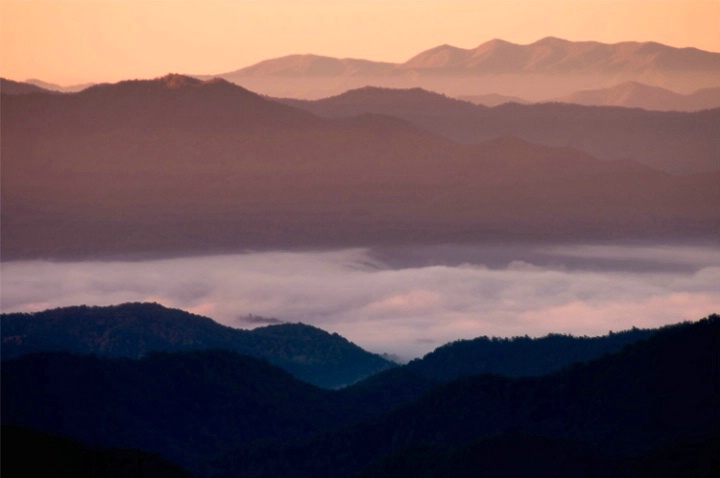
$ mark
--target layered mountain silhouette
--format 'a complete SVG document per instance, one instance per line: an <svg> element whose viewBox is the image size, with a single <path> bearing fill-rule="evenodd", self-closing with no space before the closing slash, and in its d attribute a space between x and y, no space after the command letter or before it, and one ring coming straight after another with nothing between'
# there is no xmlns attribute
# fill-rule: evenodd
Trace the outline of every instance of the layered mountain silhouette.
<svg viewBox="0 0 720 478"><path fill-rule="evenodd" d="M355 59L340 59L324 56L307 54L303 55L291 55L280 58L267 60L235 72L217 76L223 77L233 75L240 76L262 76L267 75L290 76L323 76L370 75L387 72L393 67L392 63L375 62L367 60Z"/></svg>
<svg viewBox="0 0 720 478"><path fill-rule="evenodd" d="M39 79L29 79L25 82L31 84L47 90L60 92L65 93L72 93L76 92L81 91L96 84L92 83L86 83L66 85L61 85L54 83L43 81Z"/></svg>
<svg viewBox="0 0 720 478"><path fill-rule="evenodd" d="M71 437L93 447L138 449L162 454L166 458L183 466L194 468L201 457L208 457L232 444L241 445L260 440L286 440L331 427L342 420L341 410L334 405L331 393L295 379L282 370L264 361L226 351L206 351L178 353L153 353L140 360L102 358L61 354L36 354L3 363L3 423L51 434Z"/></svg>
<svg viewBox="0 0 720 478"><path fill-rule="evenodd" d="M718 425L717 351L718 315L706 320L661 331L645 341L631 345L620 352L543 377L518 379L489 375L467 377L433 389L409 406L401 407L356 426L287 445L237 449L214 461L211 476L316 476L321 472L328 476L350 476L365 469L365 476L477 476L486 471L508 476L601 476L653 476L662 471L668 476L711 476L720 469L714 453L718 448Z"/></svg>
<svg viewBox="0 0 720 478"><path fill-rule="evenodd" d="M525 377L546 375L558 371L571 363L585 362L599 358L606 354L618 352L628 345L649 338L657 331L635 329L601 337L576 337L565 335L552 334L541 338L517 337L512 339L503 339L482 337L454 342L438 348L421 359L414 360L407 365L408 369L427 378L439 381L448 381L465 376L485 374L494 374L512 377Z"/></svg>
<svg viewBox="0 0 720 478"><path fill-rule="evenodd" d="M689 94L679 94L664 88L651 86L635 81L628 81L608 88L578 91L571 94L552 99L547 102L555 102L577 104L591 106L616 106L628 108L639 108L657 111L697 111L716 108L720 107L720 88L704 88ZM533 102L514 96L506 96L495 94L461 96L458 99L485 106L492 107L507 103L529 104Z"/></svg>
<svg viewBox="0 0 720 478"><path fill-rule="evenodd" d="M370 113L394 116L408 121L429 131L463 143L475 143L492 138L515 137L537 144L560 147L573 147L602 159L632 159L655 168L678 173L720 171L720 158L716 153L720 145L717 125L720 120L720 109L699 112L694 114L632 110L613 108L590 108L555 103L527 105L507 104L493 108L486 108L420 89L401 90L384 88L366 87L321 100L309 101L285 99L281 101L329 118L347 117Z"/></svg>
<svg viewBox="0 0 720 478"><path fill-rule="evenodd" d="M593 106L616 106L664 111L696 111L720 107L720 88L705 88L686 95L678 94L663 88L653 87L636 82L630 81L605 89L579 91L567 96L557 98L553 101Z"/></svg>
<svg viewBox="0 0 720 478"><path fill-rule="evenodd" d="M172 352L196 350L226 350L264 359L286 370L298 378L320 386L331 388L348 385L394 365L378 356L365 351L340 336L304 324L284 324L261 327L251 330L242 330L221 325L208 318L154 304L130 303L116 306L100 307L68 307L31 314L2 314L2 356L3 360L41 352L60 352L108 357L140 358L152 352Z"/></svg>
<svg viewBox="0 0 720 478"><path fill-rule="evenodd" d="M135 449L97 449L72 439L11 426L2 426L3 446L3 473L5 477L42 476L71 476L75 478L93 478L101 476L108 478L192 478L191 474L177 465L168 462L158 455Z"/></svg>
<svg viewBox="0 0 720 478"><path fill-rule="evenodd" d="M509 103L530 104L532 102L516 96L508 96L491 93L480 95L467 95L458 97L458 99L480 105L491 107L498 106L502 104Z"/></svg>
<svg viewBox="0 0 720 478"><path fill-rule="evenodd" d="M447 45L443 45L421 53L401 65L402 69L450 69L488 73L518 73L523 72L540 73L547 72L560 73L571 72L603 74L609 72L616 72L633 74L651 71L717 71L720 67L720 55L692 48L679 49L652 42L623 42L615 44L605 44L597 42L574 42L552 37L547 37L527 45L520 45L498 39L491 40L473 49L463 49Z"/></svg>
<svg viewBox="0 0 720 478"><path fill-rule="evenodd" d="M0 78L0 93L11 95L35 93L48 93L52 91L27 82L19 82L3 78Z"/></svg>
<svg viewBox="0 0 720 478"><path fill-rule="evenodd" d="M627 160L601 161L574 149L537 146L510 137L464 145L429 132L402 119L372 113L332 120L262 97L223 80L202 81L176 74L161 78L94 86L76 94L3 96L2 259L52 257L89 257L241 251L250 248L308 247L526 239L641 238L700 238L713 236L720 220L717 174L674 176ZM694 148L714 148L712 141L691 141L714 129L716 110L677 117L669 114L658 121L675 134L682 132L686 146L682 159L695 159ZM520 121L540 131L547 116L543 108L514 105L497 109L511 124ZM453 107L463 114L481 108L455 100ZM431 100L419 110L443 103L442 98L419 92ZM582 122L566 116L566 124L582 129ZM575 106L577 112L593 117L595 110Z"/></svg>
<svg viewBox="0 0 720 478"><path fill-rule="evenodd" d="M372 379L339 391L323 390L301 382L267 362L225 351L156 352L139 359L116 359L58 353L38 353L3 362L2 387L3 425L79 440L85 447L130 448L159 454L201 476L351 476L364 470L371 476L384 476L383 471L396 470L394 476L415 476L419 463L433 477L462 464L468 474L484 469L512 470L520 464L503 463L509 449L517 462L534 462L536 476L577 476L579 469L596 476L650 476L666 463L670 470L708 470L695 476L712 476L718 464L712 452L718 444L717 336L720 317L712 316L700 321L671 326L642 335L633 330L624 335L625 347L582 363L570 359L554 373L522 378L494 375L459 375L457 380L428 381L423 391L402 401L387 399L399 391L416 387L407 377L415 374L408 365L391 371L395 380ZM499 341L496 347L511 351L508 360L522 360L522 353L512 341ZM461 354L444 362L449 370L460 370L469 357ZM566 359L573 355L572 339L555 344L556 352L567 351ZM614 337L594 339L610 345ZM419 449L424 461L417 462Z"/></svg>
<svg viewBox="0 0 720 478"><path fill-rule="evenodd" d="M606 88L625 81L637 81L686 93L702 88L716 87L720 78L720 54L691 48L676 48L652 42L625 42L610 44L589 41L575 42L549 37L525 46L497 39L486 42L475 48L465 49L445 44L422 52L403 63L394 64L354 59L339 59L313 55L293 55L269 60L234 71L216 75L258 92L273 96L301 98L317 98L337 94L348 89L371 85L398 88L420 87L454 96L493 94L517 96L533 101L541 101L586 89Z"/></svg>

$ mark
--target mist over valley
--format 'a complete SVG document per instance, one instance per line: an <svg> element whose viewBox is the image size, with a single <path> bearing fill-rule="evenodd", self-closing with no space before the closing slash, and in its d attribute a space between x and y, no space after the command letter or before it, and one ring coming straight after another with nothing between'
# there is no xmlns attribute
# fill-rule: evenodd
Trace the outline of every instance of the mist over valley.
<svg viewBox="0 0 720 478"><path fill-rule="evenodd" d="M181 2L195 13L169 29L180 2L103 2L2 3L20 27L0 28L10 76L0 82L2 124L0 210L3 476L242 478L527 476L641 478L710 478L720 472L720 341L720 53L682 45L602 35L602 41L586 41L595 29L633 18L633 32L672 7L690 16L709 7L668 2L582 2L582 8L560 0L522 3L523 16L542 8L543 31L582 12L587 31L568 40L544 34L531 41L494 39L463 48L436 41L442 14L422 28L413 12L463 10L455 22L492 39L487 19L514 2L376 2L204 2ZM287 50L317 39L340 44L355 31L366 35L380 24L383 50L393 44L383 8L400 15L414 53L401 61ZM87 74L65 87L51 77L22 81L18 72L37 64L33 48L70 26L45 60L49 66L66 61L76 38L83 39L84 62L62 65L67 77ZM92 84L96 49L108 74L127 57L137 64L119 81ZM167 61L147 53L161 44L173 46L178 74L138 75ZM238 57L224 69L199 61L229 51ZM245 49L274 53L244 67ZM353 27L334 37L323 35L350 18ZM130 52L152 25L154 41ZM204 7L215 13L211 30L203 30ZM122 31L139 37L106 47ZM89 41L85 24L104 34ZM681 34L664 20L661 31ZM586 16L593 7L612 15ZM482 3L482 17L467 14Z"/></svg>

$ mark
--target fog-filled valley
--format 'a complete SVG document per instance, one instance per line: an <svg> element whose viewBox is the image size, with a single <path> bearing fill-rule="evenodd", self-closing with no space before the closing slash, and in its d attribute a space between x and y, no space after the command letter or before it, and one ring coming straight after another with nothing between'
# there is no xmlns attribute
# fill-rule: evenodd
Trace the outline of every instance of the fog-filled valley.
<svg viewBox="0 0 720 478"><path fill-rule="evenodd" d="M220 73L200 70L104 83L79 82L65 86L42 80L2 79L0 278L3 476L259 478L488 477L714 478L720 471L720 147L720 53L645 41L574 41L548 36L525 44L496 39L466 49L446 44L418 51L402 62L305 54L282 55Z"/></svg>
<svg viewBox="0 0 720 478"><path fill-rule="evenodd" d="M305 252L261 252L231 255L130 261L14 261L3 263L2 300L4 312L35 311L69 305L108 305L126 302L155 302L208 316L228 326L247 328L274 322L301 322L337 333L374 352L396 354L406 360L420 356L449 341L485 335L504 337L558 333L594 336L631 327L655 327L706 315L720 307L720 252L713 246L645 245L550 245L428 246Z"/></svg>

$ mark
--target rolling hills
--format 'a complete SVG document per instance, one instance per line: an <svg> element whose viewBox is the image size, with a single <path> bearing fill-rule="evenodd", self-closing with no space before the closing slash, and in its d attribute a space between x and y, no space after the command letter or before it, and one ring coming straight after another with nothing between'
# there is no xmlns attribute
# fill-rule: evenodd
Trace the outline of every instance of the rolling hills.
<svg viewBox="0 0 720 478"><path fill-rule="evenodd" d="M2 259L135 257L239 251L250 248L339 247L380 244L531 240L707 238L717 229L720 218L716 173L678 176L651 169L630 160L602 161L574 149L539 146L508 137L465 145L426 131L402 119L372 113L332 120L263 97L222 80L201 81L176 74L153 80L138 80L92 87L76 94L3 96ZM516 111L512 105L491 110L537 129L543 124L542 108ZM713 128L716 110L696 114L686 128L690 137ZM677 128L675 116L667 116L668 128ZM480 108L457 101L458 108ZM577 111L593 116L593 111L577 107ZM689 143L699 149L713 146Z"/></svg>
<svg viewBox="0 0 720 478"><path fill-rule="evenodd" d="M49 310L32 314L2 314L2 360L43 352L62 352L83 355L95 355L113 358L139 358L153 352L173 352L197 350L226 350L267 360L291 373L298 378L322 387L333 388L347 385L395 365L378 356L365 351L340 336L304 324L280 324L245 330L224 326L204 317L150 303L129 303L116 306L100 307L79 306Z"/></svg>
<svg viewBox="0 0 720 478"><path fill-rule="evenodd" d="M654 87L631 81L622 83L606 89L578 91L569 95L554 99L553 101L592 106L619 106L629 108L641 108L649 110L668 111L697 111L720 107L720 88L705 88L686 95L678 94L664 88Z"/></svg>
<svg viewBox="0 0 720 478"><path fill-rule="evenodd" d="M237 449L213 462L214 472L204 476L224 477L233 473L245 476L317 476L321 471L329 476L348 476L366 469L366 476L416 476L417 471L443 477L442 470L454 470L460 476L475 476L483 470L494 470L499 474L531 472L538 476L654 476L663 462L669 464L668 476L682 476L692 469L699 476L711 477L720 465L712 453L718 446L717 329L717 315L697 323L670 327L617 353L543 377L518 379L489 375L468 377L435 388L410 405L344 430L322 434L310 440L280 446ZM446 453L453 454L457 462L448 461Z"/></svg>
<svg viewBox="0 0 720 478"><path fill-rule="evenodd" d="M374 378L339 391L323 390L301 382L265 361L218 350L151 353L139 359L106 358L43 352L3 361L2 387L3 425L74 438L88 447L131 448L156 453L187 468L197 476L349 476L364 471L371 477L393 468L397 476L414 476L419 463L429 473L463 465L470 474L485 466L500 470L515 469L493 450L512 450L519 463L535 463L536 473L572 476L571 470L592 470L595 476L651 476L658 466L676 456L669 469L697 467L717 470L711 451L719 437L717 365L718 315L695 322L669 326L646 335L627 334L625 347L584 362L569 361L554 372L537 376L514 377L470 373L443 382L427 381L423 391L402 401L387 399L413 385L403 376L412 368L407 366L388 372L395 378L378 382ZM453 369L469 358L460 354L446 364ZM571 340L552 347L572 353ZM510 350L516 345L501 341L496 346ZM597 340L610 344L615 339L611 336Z"/></svg>
<svg viewBox="0 0 720 478"><path fill-rule="evenodd" d="M491 108L471 104L420 89L401 90L368 87L346 92L340 95L320 100L282 100L287 104L299 107L328 118L349 117L367 113L387 115L403 119L429 131L463 143L474 143L495 138L514 137L536 144L558 147L576 148L600 159L631 159L655 168L675 173L720 172L720 159L716 153L720 143L719 137L720 109L691 113L646 111L609 107L584 107L570 104L542 103L529 105L505 104Z"/></svg>
<svg viewBox="0 0 720 478"><path fill-rule="evenodd" d="M588 41L574 42L548 36L525 46L497 39L483 43L474 48L461 48L449 45L441 45L421 52L404 62L395 64L355 59L341 59L310 55L293 55L268 60L237 70L215 75L263 94L278 97L316 99L339 94L349 89L371 86L397 88L418 87L456 97L461 96L492 94L521 97L531 101L545 101L581 90L607 88L626 81L635 81L688 94L698 89L716 87L720 76L720 54L691 48L676 48L652 42L625 42L610 44Z"/></svg>

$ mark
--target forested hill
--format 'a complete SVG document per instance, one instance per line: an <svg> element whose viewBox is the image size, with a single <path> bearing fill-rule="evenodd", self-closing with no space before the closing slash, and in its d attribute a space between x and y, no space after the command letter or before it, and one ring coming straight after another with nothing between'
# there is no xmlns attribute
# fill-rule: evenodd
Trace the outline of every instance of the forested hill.
<svg viewBox="0 0 720 478"><path fill-rule="evenodd" d="M2 315L2 360L39 352L67 352L75 354L94 354L107 357L139 358L153 351L183 351L209 349L221 349L264 359L288 371L298 378L323 387L334 388L350 384L394 365L381 357L366 351L342 337L305 324L279 324L248 330L237 329L219 324L208 318L150 303L130 303L115 306L101 307L76 306L49 310L32 314L15 313Z"/></svg>
<svg viewBox="0 0 720 478"><path fill-rule="evenodd" d="M435 386L461 378L489 374L511 377L536 377L558 372L573 365L598 359L606 355L619 352L625 347L651 337L662 329L634 329L595 337L577 337L568 335L552 334L540 338L520 337L507 338L491 337L479 337L474 339L451 342L405 365L378 373L342 391L352 398L360 397L369 403L375 403L384 408L408 403L418 398Z"/></svg>
<svg viewBox="0 0 720 478"><path fill-rule="evenodd" d="M576 337L568 335L552 334L540 338L520 337L509 338L481 337L470 340L461 340L440 347L420 359L412 361L407 366L410 370L427 378L443 381L450 381L459 377L489 373L511 377L538 376L558 371L573 363L589 361L620 350L627 345L647 338L658 331L634 329L598 337Z"/></svg>
<svg viewBox="0 0 720 478"><path fill-rule="evenodd" d="M420 477L472 477L487 471L493 476L614 477L716 477L720 464L712 452L720 449L720 372L718 368L720 316L715 315L700 321L666 328L648 339L626 347L624 351L544 377L514 378L486 375L463 378L435 388L412 404L362 424L298 443L233 450L214 461L207 476L344 477L366 470L366 476Z"/></svg>
<svg viewBox="0 0 720 478"><path fill-rule="evenodd" d="M397 367L343 390L323 390L303 382L263 360L218 350L149 353L139 359L71 355L66 353L36 353L3 362L2 384L3 424L73 438L90 447L122 447L157 453L201 477L349 477L358 475L404 477L477 476L482 469L499 476L616 477L711 477L720 467L712 452L720 441L720 316L714 315L700 321L665 327L613 353L539 377L511 377L487 374L467 376L445 383L419 376L408 367ZM658 475L658 470L691 470L689 474L674 472Z"/></svg>

